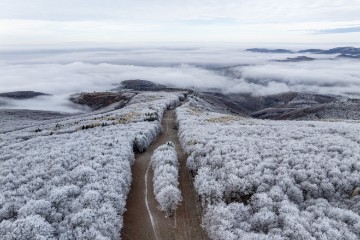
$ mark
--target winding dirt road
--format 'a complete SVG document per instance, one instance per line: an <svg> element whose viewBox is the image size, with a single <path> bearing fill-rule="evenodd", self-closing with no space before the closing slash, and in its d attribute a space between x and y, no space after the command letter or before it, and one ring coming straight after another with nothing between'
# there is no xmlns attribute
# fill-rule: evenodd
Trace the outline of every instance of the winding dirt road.
<svg viewBox="0 0 360 240"><path fill-rule="evenodd" d="M124 226L121 233L122 239L127 240L190 240L194 239L199 240L204 239L208 239L201 227L200 210L197 204L195 192L192 185L191 179L186 169L186 156L180 145L175 127L175 110L170 110L165 112L162 124L163 132L148 149L145 153L137 154L134 164L132 168L133 179L126 206L127 210L124 216ZM152 182L153 172L150 166L150 160L153 152L160 146L168 141L174 142L178 155L180 164L180 187L182 194L183 200L172 218L165 218L165 214L159 210L153 191L153 186Z"/></svg>

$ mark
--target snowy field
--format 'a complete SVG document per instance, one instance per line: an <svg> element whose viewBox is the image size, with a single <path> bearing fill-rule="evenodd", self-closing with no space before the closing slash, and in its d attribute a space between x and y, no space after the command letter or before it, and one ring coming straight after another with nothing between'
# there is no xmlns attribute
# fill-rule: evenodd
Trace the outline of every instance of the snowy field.
<svg viewBox="0 0 360 240"><path fill-rule="evenodd" d="M360 124L348 122L271 121L242 118L213 112L212 107L198 98L194 97L177 109L180 140L188 156L187 167L195 175L194 185L204 207L203 224L211 239L255 239L300 239L360 239L360 146Z"/></svg>
<svg viewBox="0 0 360 240"><path fill-rule="evenodd" d="M56 122L52 121L41 125L37 122L31 127L0 134L0 233L1 239L119 239L120 231L123 225L122 217L131 181L131 167L134 157L133 149L140 151L145 150L161 131L160 123L164 110L178 104L180 93L141 93L133 98L125 108L104 113L82 115L78 118L73 117Z"/></svg>

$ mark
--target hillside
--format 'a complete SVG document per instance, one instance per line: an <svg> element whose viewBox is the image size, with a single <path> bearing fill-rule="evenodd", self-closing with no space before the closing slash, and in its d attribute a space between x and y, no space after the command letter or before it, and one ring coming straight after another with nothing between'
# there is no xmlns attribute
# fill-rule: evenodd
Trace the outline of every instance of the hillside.
<svg viewBox="0 0 360 240"><path fill-rule="evenodd" d="M289 240L299 237L306 239L330 238L344 236L344 239L357 239L360 235L357 227L360 223L359 201L360 171L358 164L360 150L358 145L360 129L356 120L360 119L360 100L305 92L290 92L265 96L252 96L248 94L224 94L219 92L183 91L164 87L163 91L149 81L135 81L137 88L146 91L136 91L128 89L110 92L81 93L72 96L72 102L90 107L90 112L69 115L52 112L21 110L2 110L0 115L3 125L0 134L0 146L3 152L0 159L0 235L10 239L12 235L19 239L34 238L55 239L93 239L97 237L108 239L189 239L189 235L195 239L273 239ZM170 140L172 148L164 155L180 157L169 166L160 165L155 169L150 168L150 160L155 153L167 163L166 156L160 155L155 149ZM170 212L165 206L175 198ZM165 186L169 187L164 197L160 189ZM147 91L152 86L155 91Z"/></svg>
<svg viewBox="0 0 360 240"><path fill-rule="evenodd" d="M32 126L17 129L0 134L0 147L2 151L0 159L0 235L6 239L118 239L123 225L123 216L127 197L132 179L131 168L134 158L134 151L141 152L145 150L161 131L160 123L165 110L174 106L178 103L182 93L149 93L140 93L121 109L74 116L48 122L34 122ZM13 124L17 121L14 117Z"/></svg>
<svg viewBox="0 0 360 240"><path fill-rule="evenodd" d="M325 120L327 119L360 120L359 110L360 108L360 102L355 99L354 100L339 96L317 94L308 92L288 92L279 94L255 97L248 94L225 94L214 92L204 92L197 95L213 105L211 106L222 109L228 112L239 114L239 115L262 119L285 120Z"/></svg>
<svg viewBox="0 0 360 240"><path fill-rule="evenodd" d="M286 239L358 239L360 235L359 229L360 219L359 191L360 179L360 149L358 144L360 129L357 122L317 122L305 121L301 122L260 120L219 113L208 103L197 97L191 97L188 103L178 108L177 113L181 144L188 155L187 166L194 177L194 186L203 206L203 225L211 239Z"/></svg>

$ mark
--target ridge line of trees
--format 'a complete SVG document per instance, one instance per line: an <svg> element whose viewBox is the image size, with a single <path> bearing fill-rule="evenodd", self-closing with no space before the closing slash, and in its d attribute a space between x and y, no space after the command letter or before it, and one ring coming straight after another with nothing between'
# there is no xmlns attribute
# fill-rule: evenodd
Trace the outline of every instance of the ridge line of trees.
<svg viewBox="0 0 360 240"><path fill-rule="evenodd" d="M174 212L179 204L182 200L181 192L179 188L179 182L178 178L179 166L178 157L174 146L172 142L169 142L163 145L162 145L156 149L151 159L151 165L154 172L153 179L154 192L156 200L159 204L159 208L166 213L166 217L171 217Z"/></svg>

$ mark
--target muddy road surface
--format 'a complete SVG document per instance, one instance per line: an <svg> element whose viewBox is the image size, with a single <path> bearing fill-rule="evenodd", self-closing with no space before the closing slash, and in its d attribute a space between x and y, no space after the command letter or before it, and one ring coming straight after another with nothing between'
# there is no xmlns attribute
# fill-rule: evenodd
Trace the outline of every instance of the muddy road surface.
<svg viewBox="0 0 360 240"><path fill-rule="evenodd" d="M168 110L164 115L162 123L163 131L147 150L147 151L141 154L137 154L132 169L133 179L130 192L128 196L126 208L128 208L124 216L124 226L121 233L121 238L127 240L194 240L208 239L201 226L201 211L196 200L196 194L193 187L191 179L186 168L186 156L181 147L175 126L175 110ZM169 141L173 142L176 148L178 154L180 165L179 174L180 180L180 187L182 194L183 200L173 216L170 218L166 218L164 213L158 209L158 204L154 196L152 180L153 174L150 164L150 160L153 153L158 147Z"/></svg>

